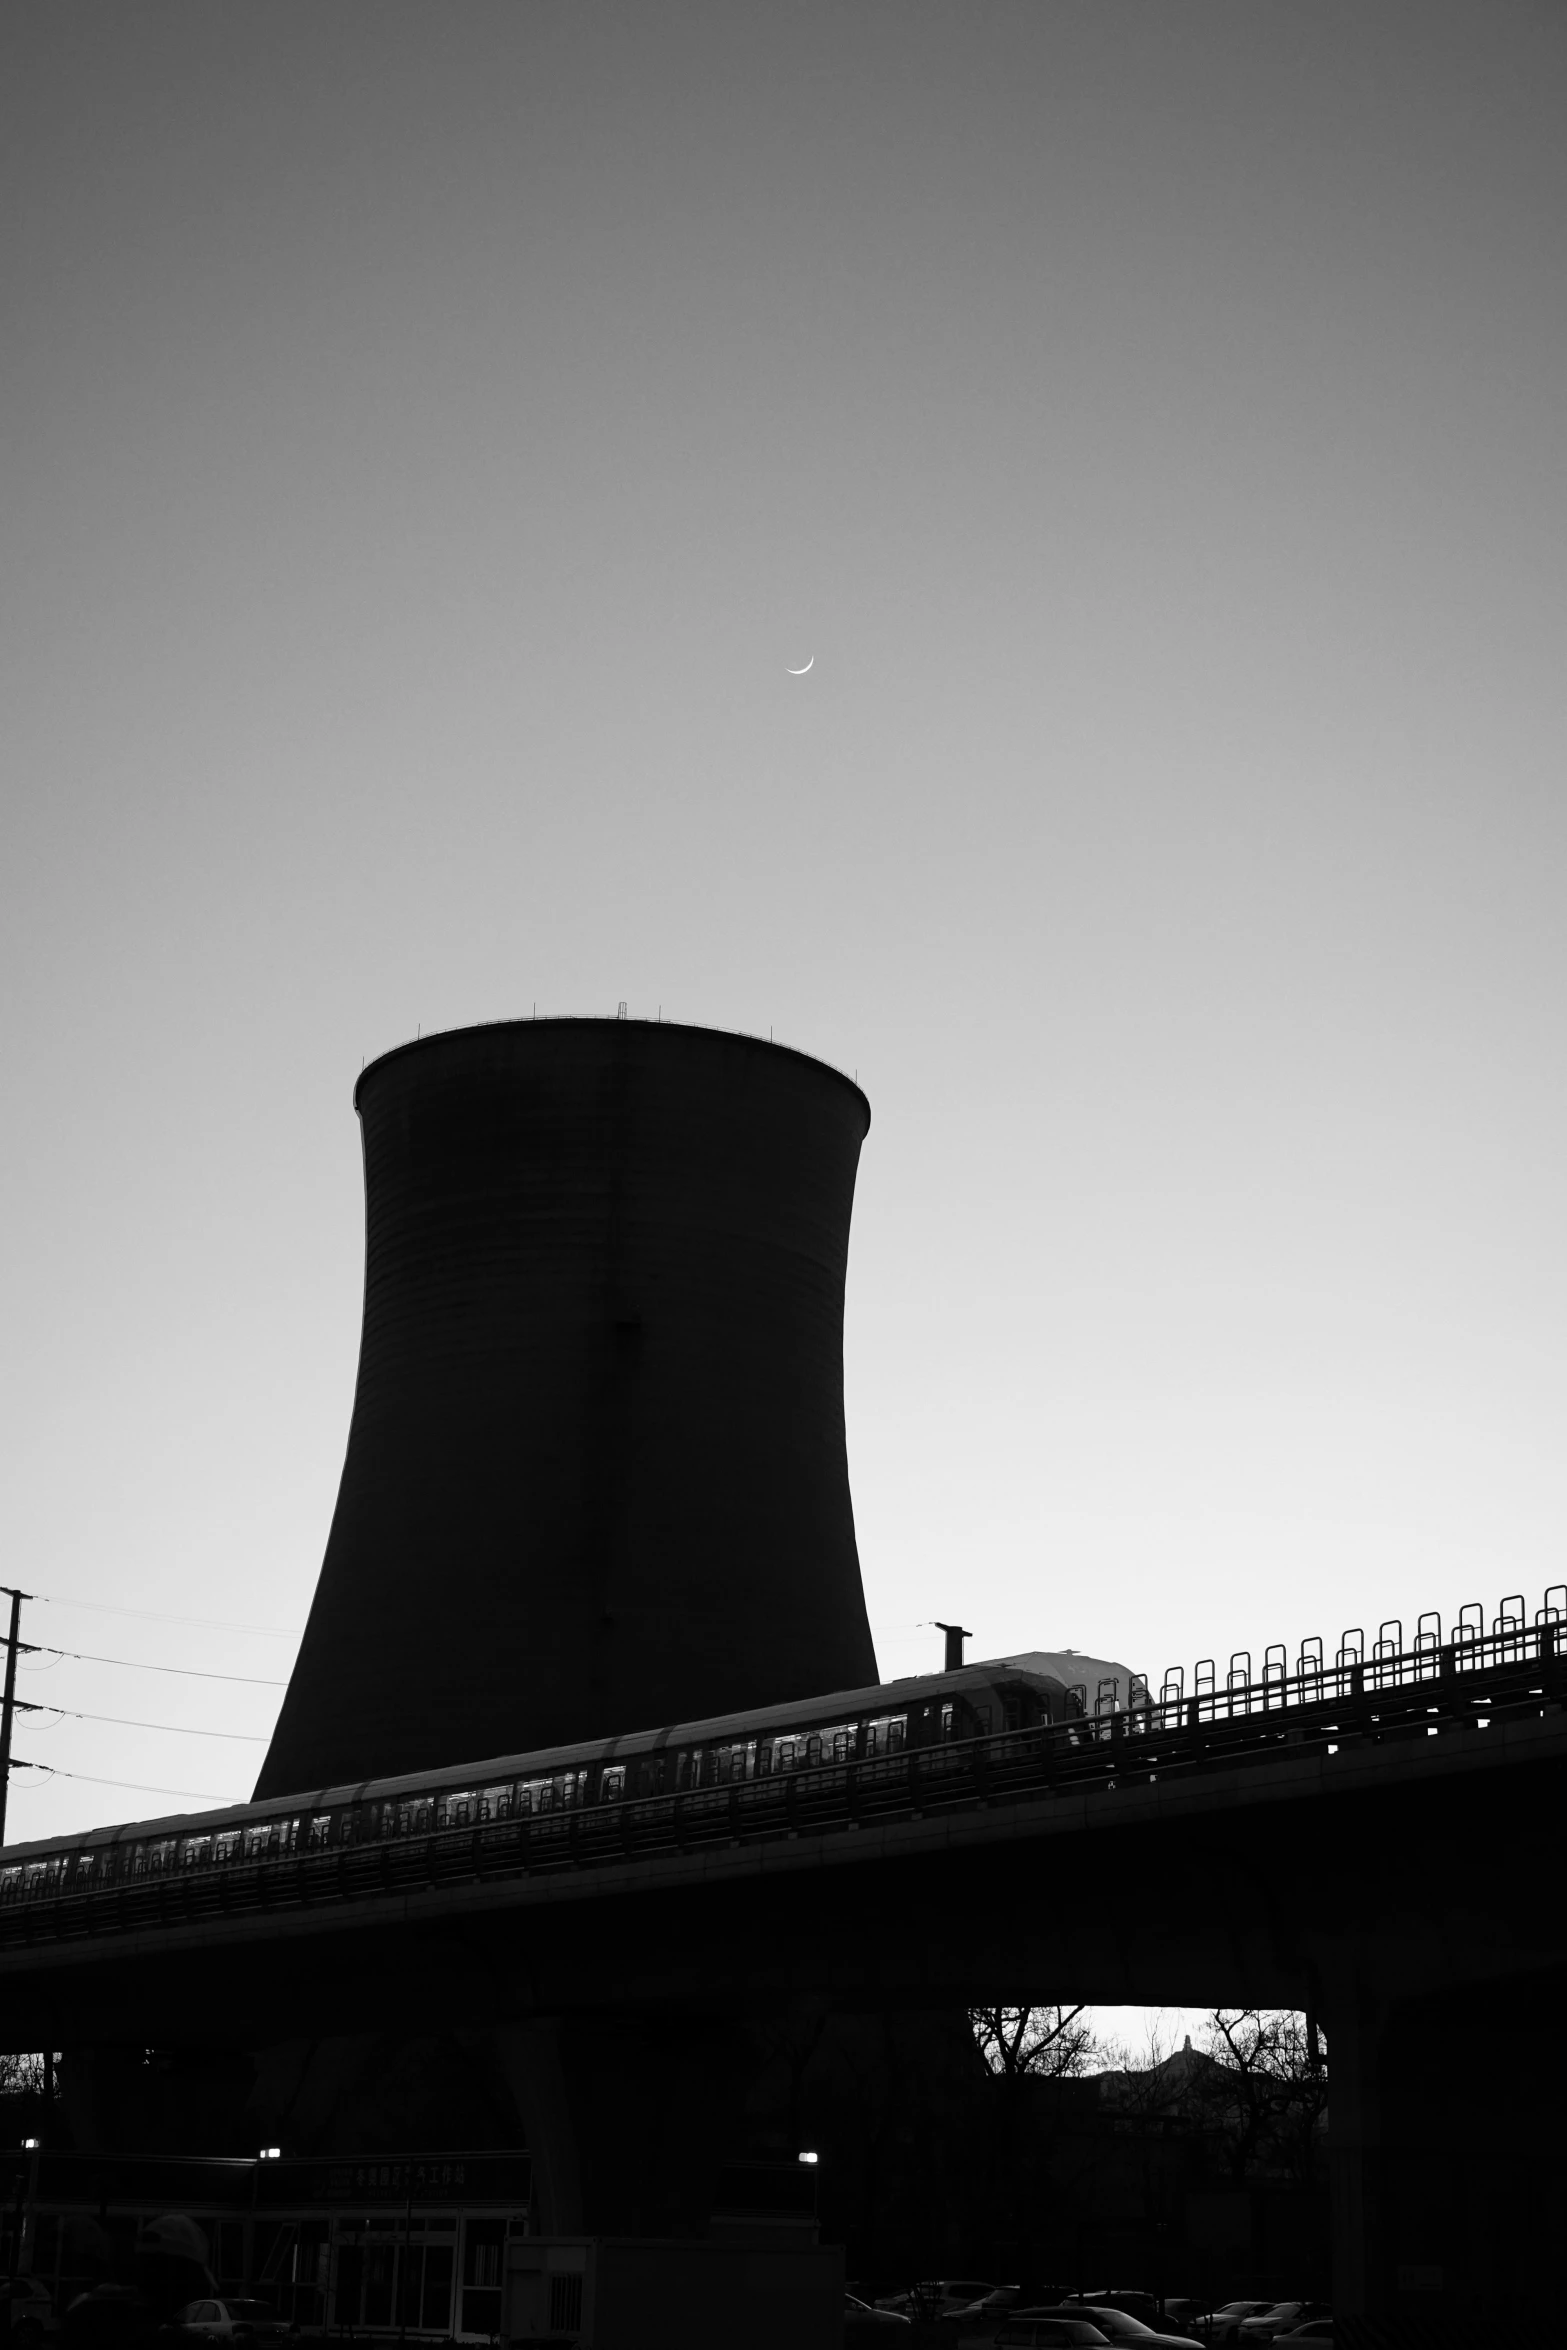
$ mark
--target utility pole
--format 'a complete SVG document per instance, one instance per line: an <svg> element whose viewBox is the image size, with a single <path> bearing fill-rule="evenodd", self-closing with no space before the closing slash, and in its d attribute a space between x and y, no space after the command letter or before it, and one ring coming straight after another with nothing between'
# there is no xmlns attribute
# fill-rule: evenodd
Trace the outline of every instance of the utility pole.
<svg viewBox="0 0 1567 2350"><path fill-rule="evenodd" d="M20 1613L22 1601L33 1596L13 1587L0 1586L0 1592L8 1592L11 1600L9 1630L7 1644L3 1702L0 1706L0 1845L4 1844L6 1807L11 1764L13 1721L16 1705L15 1689L20 1637Z"/></svg>

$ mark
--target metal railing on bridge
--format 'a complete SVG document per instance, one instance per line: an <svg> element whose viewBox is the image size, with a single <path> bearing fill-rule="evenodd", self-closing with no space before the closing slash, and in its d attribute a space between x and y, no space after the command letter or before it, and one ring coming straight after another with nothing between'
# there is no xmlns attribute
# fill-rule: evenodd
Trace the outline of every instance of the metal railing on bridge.
<svg viewBox="0 0 1567 2350"><path fill-rule="evenodd" d="M1330 1662L1320 1634L1303 1639L1291 1673L1285 1643L1266 1648L1260 1676L1254 1672L1251 1651L1233 1651L1221 1686L1215 1658L1199 1659L1188 1695L1183 1666L1167 1669L1157 1697L1134 1680L1132 1703L1146 1695L1151 1728L1210 1723L1401 1690L1417 1690L1431 1683L1473 1684L1470 1677L1555 1657L1567 1615L1567 1583L1550 1586L1531 1618L1523 1594L1503 1598L1488 1631L1480 1602L1466 1603L1445 1636L1438 1612L1423 1613L1407 1646L1401 1619L1383 1620L1368 1651L1364 1627L1345 1630ZM1094 1710L1098 1716L1117 1709L1102 1683Z"/></svg>

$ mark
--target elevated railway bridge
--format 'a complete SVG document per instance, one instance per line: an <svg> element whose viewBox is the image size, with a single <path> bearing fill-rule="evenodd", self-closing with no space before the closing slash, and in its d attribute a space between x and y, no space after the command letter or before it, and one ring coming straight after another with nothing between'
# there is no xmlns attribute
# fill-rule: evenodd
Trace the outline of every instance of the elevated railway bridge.
<svg viewBox="0 0 1567 2350"><path fill-rule="evenodd" d="M302 1801L267 1852L218 1854L203 1820L159 1825L160 1864L110 1882L78 1877L38 1849L8 1854L0 1888L0 1990L10 2044L108 2054L132 2045L234 2053L407 2027L410 2015L449 2014L492 2036L527 2123L543 2224L560 2232L612 2222L640 2199L635 2131L618 2142L581 2049L609 2029L648 2066L683 2065L681 2095L698 2095L692 2040L792 2003L925 2010L995 2001L1292 2006L1319 2022L1331 2052L1336 2300L1347 2313L1429 2316L1431 2275L1493 2274L1500 2196L1533 2260L1560 2259L1560 2144L1567 1941L1559 1838L1567 1780L1567 1623L1553 1593L1543 1609L1401 1638L1233 1667L1068 1720L803 1762L797 1769L502 1818L449 1818L434 1804L401 1806L396 1832L310 1842L325 1813ZM1430 2053L1498 2014L1527 2019L1528 2065L1433 2066Z"/></svg>

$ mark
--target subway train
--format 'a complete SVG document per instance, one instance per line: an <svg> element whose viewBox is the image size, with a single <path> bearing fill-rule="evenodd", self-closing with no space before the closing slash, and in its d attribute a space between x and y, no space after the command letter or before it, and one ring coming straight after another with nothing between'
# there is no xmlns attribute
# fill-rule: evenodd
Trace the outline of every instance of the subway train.
<svg viewBox="0 0 1567 2350"><path fill-rule="evenodd" d="M6 1848L0 1859L0 1905L107 1890L174 1874L209 1873L339 1850L633 1802L647 1803L845 1766L1018 1730L1082 1723L1085 1737L1098 1736L1107 1716L1149 1708L1146 1683L1126 1666L1069 1652L1029 1652L947 1671L599 1741L263 1800L221 1810L101 1828L89 1833Z"/></svg>

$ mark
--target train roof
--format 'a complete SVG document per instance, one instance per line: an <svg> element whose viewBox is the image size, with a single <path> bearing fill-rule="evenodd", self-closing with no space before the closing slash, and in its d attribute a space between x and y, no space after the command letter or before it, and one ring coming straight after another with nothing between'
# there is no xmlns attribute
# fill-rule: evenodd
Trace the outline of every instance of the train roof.
<svg viewBox="0 0 1567 2350"><path fill-rule="evenodd" d="M308 1810L326 1811L351 1803L498 1783L572 1769L630 1754L819 1726L941 1702L949 1696L994 1688L1000 1676L1039 1684L1058 1694L1075 1685L1086 1686L1092 1704L1099 1682L1114 1677L1119 1703L1128 1703L1132 1673L1127 1666L1070 1652L1033 1651L979 1662L948 1672L931 1673L673 1725L658 1725L575 1744L481 1758L390 1777L280 1795L204 1811L119 1823L2 1848L0 1858L6 1866L51 1852L111 1845L129 1837L140 1839L204 1832Z"/></svg>

